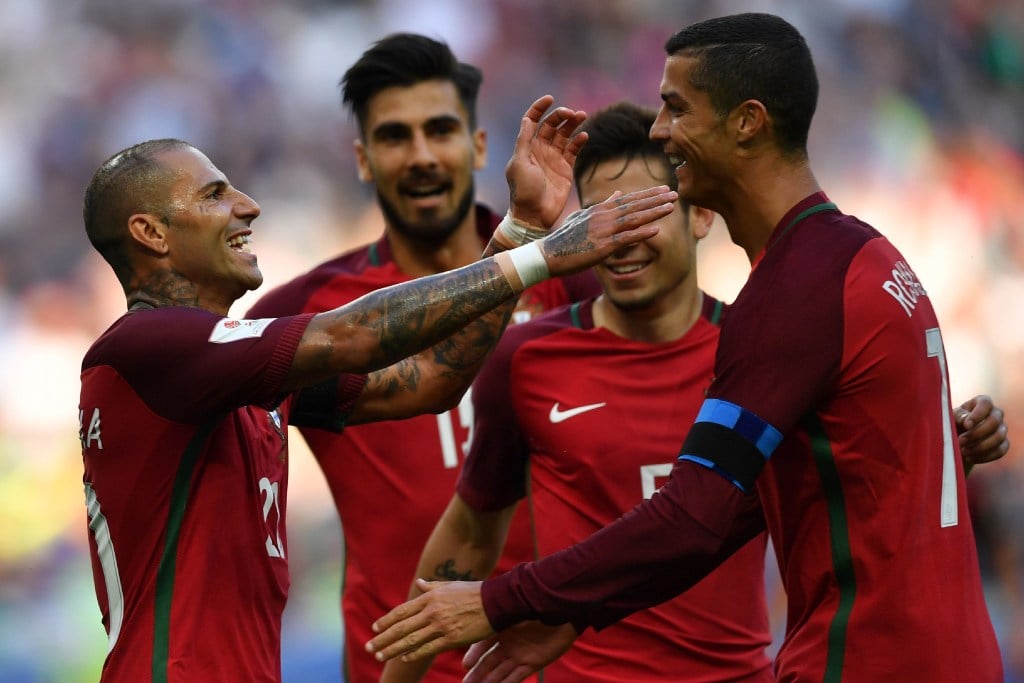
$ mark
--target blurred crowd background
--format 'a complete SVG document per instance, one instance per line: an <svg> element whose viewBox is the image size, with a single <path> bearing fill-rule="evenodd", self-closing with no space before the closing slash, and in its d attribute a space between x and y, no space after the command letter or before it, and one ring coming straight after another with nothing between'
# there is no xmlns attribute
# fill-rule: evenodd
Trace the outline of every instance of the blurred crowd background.
<svg viewBox="0 0 1024 683"><path fill-rule="evenodd" d="M253 245L270 286L381 231L373 193L358 183L351 146L356 130L340 107L337 81L369 43L394 30L412 30L443 39L485 72L478 119L489 132L490 162L478 176L479 195L500 211L507 205L503 171L521 114L534 98L549 91L565 105L592 111L622 98L656 106L667 35L691 21L738 11L770 11L786 17L806 35L816 58L822 89L809 149L821 183L841 208L874 224L905 253L941 316L955 402L986 392L1005 408L1014 446L1003 461L975 469L969 483L989 601L1007 662L1007 681L1024 679L1024 258L1024 0L559 0L293 0L0 0L0 434L0 682L96 681L106 647L88 564L77 416L79 363L86 346L123 311L124 299L111 272L88 247L80 217L82 192L96 166L113 153L144 138L181 137L201 147L232 181L262 204ZM294 592L285 617L284 672L286 681L337 681L340 629L337 602L342 543L329 495L299 438L295 437L289 527ZM720 225L702 247L701 279L706 290L731 300L746 278L745 260ZM250 294L231 311L241 316L254 299Z"/></svg>

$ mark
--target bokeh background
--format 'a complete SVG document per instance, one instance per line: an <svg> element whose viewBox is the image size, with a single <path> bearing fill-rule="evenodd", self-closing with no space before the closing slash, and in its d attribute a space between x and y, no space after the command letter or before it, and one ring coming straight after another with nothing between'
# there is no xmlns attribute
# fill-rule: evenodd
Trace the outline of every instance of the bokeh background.
<svg viewBox="0 0 1024 683"><path fill-rule="evenodd" d="M87 245L80 217L81 194L94 168L112 153L142 139L177 136L200 146L233 181L262 204L255 245L269 287L348 247L376 238L382 227L371 192L357 182L351 146L355 128L339 104L338 78L372 41L394 30L413 30L447 40L461 58L484 69L479 122L489 131L490 162L477 178L480 197L502 211L507 199L503 170L522 111L537 96L550 91L563 104L592 111L621 98L655 106L667 35L687 23L725 12L770 11L788 18L806 35L816 58L823 90L809 148L820 181L841 208L876 225L904 252L929 292L943 326L954 401L988 392L1004 407L1017 445L1024 438L1024 0L690 0L392 0L271 2L267 0L0 0L0 584L0 682L96 681L106 646L89 572L77 424L78 369L83 350L123 311L123 297L112 274ZM340 526L317 468L295 437L289 519L293 591L284 626L285 681L338 681L340 626L337 605L342 548ZM1007 660L1007 681L1024 681L1024 460L1016 444L1006 459L977 469L969 481L989 604ZM702 247L701 284L721 298L732 299L746 277L746 262L720 225ZM240 316L254 300L250 294L231 311Z"/></svg>

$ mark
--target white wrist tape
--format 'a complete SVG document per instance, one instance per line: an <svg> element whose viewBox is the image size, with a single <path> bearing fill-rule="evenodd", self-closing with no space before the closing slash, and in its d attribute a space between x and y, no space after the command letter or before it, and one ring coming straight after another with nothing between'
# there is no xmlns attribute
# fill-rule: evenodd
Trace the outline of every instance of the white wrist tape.
<svg viewBox="0 0 1024 683"><path fill-rule="evenodd" d="M550 272L539 242L532 241L527 244L505 252L509 256L524 289L529 287L550 277Z"/></svg>
<svg viewBox="0 0 1024 683"><path fill-rule="evenodd" d="M513 218L510 210L497 226L496 231L500 241L508 246L520 246L542 238L548 234L547 230L541 229Z"/></svg>

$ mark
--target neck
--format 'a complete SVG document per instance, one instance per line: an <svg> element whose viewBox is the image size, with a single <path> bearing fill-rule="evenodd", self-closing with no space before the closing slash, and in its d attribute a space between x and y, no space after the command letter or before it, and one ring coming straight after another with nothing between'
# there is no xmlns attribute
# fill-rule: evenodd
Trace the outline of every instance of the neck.
<svg viewBox="0 0 1024 683"><path fill-rule="evenodd" d="M390 229L387 230L388 239L394 261L401 271L413 277L419 277L443 272L468 265L480 259L484 244L477 233L475 215L475 211L471 210L456 230L442 242L433 243L415 238Z"/></svg>
<svg viewBox="0 0 1024 683"><path fill-rule="evenodd" d="M617 307L604 293L594 302L593 313L595 326L602 327L621 337L635 341L654 344L676 341L684 336L693 326L699 318L703 302L703 295L694 278L677 288L677 292L663 297L643 308L631 309Z"/></svg>
<svg viewBox="0 0 1024 683"><path fill-rule="evenodd" d="M226 316L233 301L225 303L215 303L202 299L196 285L177 272L162 272L143 276L134 276L125 290L128 310L134 310L180 306L204 309L217 314Z"/></svg>
<svg viewBox="0 0 1024 683"><path fill-rule="evenodd" d="M722 202L722 206L716 208L726 222L732 241L743 249L752 263L764 249L770 236L786 213L799 202L820 189L805 158L799 163L795 162L766 164L763 169L758 169L738 179Z"/></svg>

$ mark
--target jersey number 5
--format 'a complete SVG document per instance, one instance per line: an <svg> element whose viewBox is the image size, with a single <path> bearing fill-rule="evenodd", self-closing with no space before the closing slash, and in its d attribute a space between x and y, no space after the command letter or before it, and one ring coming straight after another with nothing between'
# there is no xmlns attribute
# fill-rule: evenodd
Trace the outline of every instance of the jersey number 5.
<svg viewBox="0 0 1024 683"><path fill-rule="evenodd" d="M930 328L925 331L928 357L936 357L938 361L941 384L940 399L943 440L941 494L940 509L940 527L946 527L958 525L958 511L955 452L953 441L951 411L948 389L948 379L943 344L939 328Z"/></svg>

